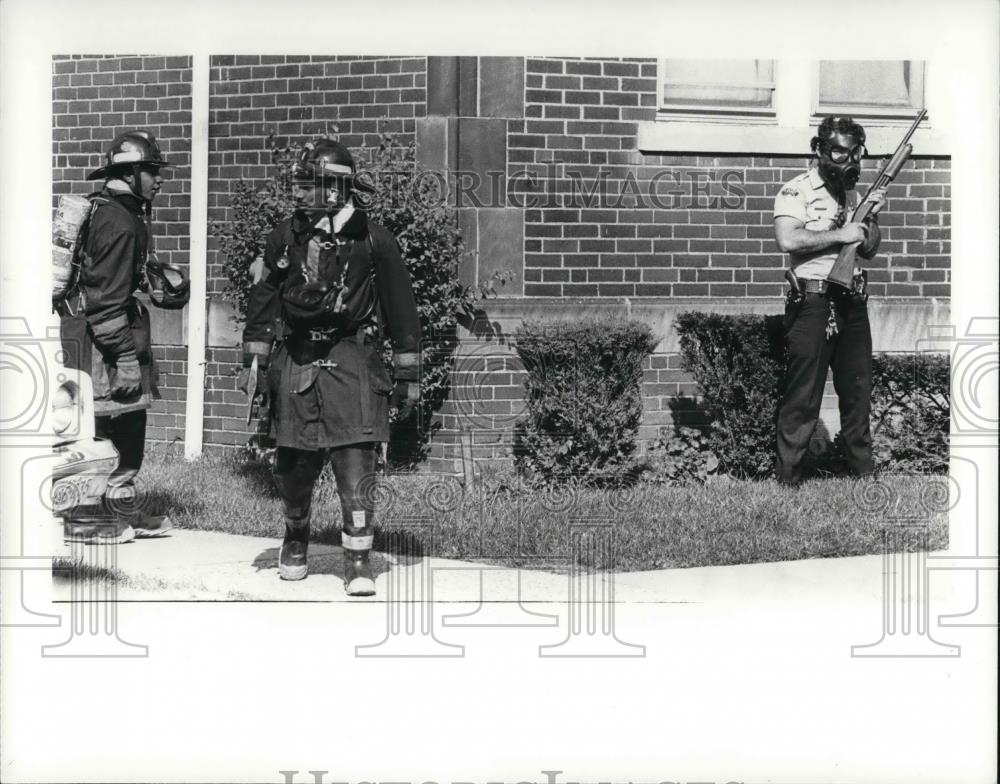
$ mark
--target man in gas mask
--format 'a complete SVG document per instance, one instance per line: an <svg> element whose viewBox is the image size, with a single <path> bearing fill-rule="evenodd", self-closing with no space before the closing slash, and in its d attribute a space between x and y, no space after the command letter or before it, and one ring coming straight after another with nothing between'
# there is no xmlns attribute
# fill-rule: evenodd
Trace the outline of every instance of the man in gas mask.
<svg viewBox="0 0 1000 784"><path fill-rule="evenodd" d="M110 440L119 454L119 463L108 483L104 509L117 517L115 536L108 536L106 531L79 526L77 538L122 542L138 537L163 534L172 527L168 518L148 515L140 508L134 482L143 462L147 410L156 391L156 369L151 350L150 316L138 293L148 292L153 303L162 307L183 307L189 295L189 284L183 279L177 291L159 279L167 265L152 263L151 205L162 185L162 170L172 165L164 159L153 135L145 130L133 130L115 137L107 151L106 164L88 175L87 180L104 180L103 190L90 195L91 211L81 234L79 274L73 285L54 306L59 314L65 366L89 372L93 383L96 435Z"/></svg>
<svg viewBox="0 0 1000 784"><path fill-rule="evenodd" d="M252 388L268 390L271 431L278 445L273 473L283 505L285 533L279 556L279 577L294 581L306 577L313 486L328 456L331 462L342 508L346 590L349 595L373 595L376 589L368 558L373 542L373 498L363 490L364 480L374 475L377 443L389 441L389 406L408 408L418 402L418 350L420 326L410 279L395 238L383 227L368 220L358 195L373 189L355 175L355 162L346 147L327 138L306 144L293 170L296 211L272 231L266 240L262 278L253 287L248 302L239 388L246 393ZM383 333L392 341L395 381L390 379L379 353ZM260 378L251 378L255 358Z"/></svg>
<svg viewBox="0 0 1000 784"><path fill-rule="evenodd" d="M785 326L789 352L777 423L777 475L779 482L794 485L801 481L803 459L818 421L828 369L832 368L848 468L855 477L873 472L870 408L872 385L872 339L866 304L865 273L856 268L853 287L845 288L826 281L843 244L859 243L858 256L873 259L881 238L876 216L884 204L884 190L874 191L868 198L875 203L870 221L864 224L847 222L858 202L854 189L860 176L862 159L866 153L864 129L850 118L829 116L822 121L810 145L815 157L814 167L783 185L775 200L774 225L776 241L781 251L789 254L790 268L798 283L786 302Z"/></svg>

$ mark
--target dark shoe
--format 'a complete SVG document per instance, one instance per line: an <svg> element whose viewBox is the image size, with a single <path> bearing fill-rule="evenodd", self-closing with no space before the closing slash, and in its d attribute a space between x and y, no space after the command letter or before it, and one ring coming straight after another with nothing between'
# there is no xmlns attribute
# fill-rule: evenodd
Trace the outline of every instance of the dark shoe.
<svg viewBox="0 0 1000 784"><path fill-rule="evenodd" d="M141 538L156 537L165 534L174 528L168 516L152 516L141 513L129 519L129 520L137 538Z"/></svg>
<svg viewBox="0 0 1000 784"><path fill-rule="evenodd" d="M122 544L132 541L137 537L133 528L125 522L118 521L104 517L79 517L72 519L67 519L64 523L64 542L69 543L100 544Z"/></svg>
<svg viewBox="0 0 1000 784"><path fill-rule="evenodd" d="M309 530L309 525L292 528L286 524L286 530L279 556L279 577L284 580L296 581L304 579L308 573L307 557Z"/></svg>
<svg viewBox="0 0 1000 784"><path fill-rule="evenodd" d="M375 594L375 583L369 562L369 552L344 550L345 588L348 596L371 596Z"/></svg>

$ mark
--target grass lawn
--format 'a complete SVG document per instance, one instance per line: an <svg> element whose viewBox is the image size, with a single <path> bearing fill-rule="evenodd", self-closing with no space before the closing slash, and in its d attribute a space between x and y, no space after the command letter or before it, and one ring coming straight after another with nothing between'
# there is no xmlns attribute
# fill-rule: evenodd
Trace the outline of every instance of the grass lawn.
<svg viewBox="0 0 1000 784"><path fill-rule="evenodd" d="M947 548L947 480L944 476L884 475L876 483L839 479L813 480L792 491L771 481L752 482L718 479L703 485L640 485L628 490L562 489L550 492L521 487L512 476L488 476L474 487L462 488L456 479L439 475L394 475L376 484L380 533L375 549L406 545L432 555L562 571L571 552L572 533L587 525L597 526L603 538L612 530L614 547L578 547L578 562L630 571L881 553L886 523L906 519L900 547L933 550ZM176 526L280 539L284 530L280 503L267 465L233 453L207 456L189 463L173 449L150 446L139 480L149 513L169 515ZM314 539L337 544L341 516L332 474L327 466L317 485L313 502Z"/></svg>

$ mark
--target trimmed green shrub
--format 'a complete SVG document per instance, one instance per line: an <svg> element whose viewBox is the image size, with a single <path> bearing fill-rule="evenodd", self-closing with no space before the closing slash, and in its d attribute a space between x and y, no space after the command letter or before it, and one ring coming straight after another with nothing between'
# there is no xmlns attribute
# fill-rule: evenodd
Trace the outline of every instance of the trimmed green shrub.
<svg viewBox="0 0 1000 784"><path fill-rule="evenodd" d="M526 418L518 428L515 456L519 468L528 475L544 481L576 479L587 484L626 481L637 472L636 438L642 414L641 382L644 366L657 341L648 325L640 322L606 319L575 323L526 322L515 332L515 347L526 369Z"/></svg>
<svg viewBox="0 0 1000 784"><path fill-rule="evenodd" d="M742 478L763 478L773 474L775 447L775 417L781 379L784 371L784 352L779 319L757 315L726 315L713 313L687 312L676 317L675 326L680 337L681 363L700 388L704 407L711 413L711 424L702 447L718 459L717 471Z"/></svg>

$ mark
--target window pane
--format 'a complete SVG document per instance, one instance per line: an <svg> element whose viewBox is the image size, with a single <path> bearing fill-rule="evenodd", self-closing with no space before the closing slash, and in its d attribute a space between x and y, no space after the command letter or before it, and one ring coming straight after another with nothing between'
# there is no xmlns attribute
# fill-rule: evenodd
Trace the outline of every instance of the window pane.
<svg viewBox="0 0 1000 784"><path fill-rule="evenodd" d="M841 108L854 109L859 112L906 111L922 107L923 99L923 62L917 61L820 61L819 104L821 108Z"/></svg>
<svg viewBox="0 0 1000 784"><path fill-rule="evenodd" d="M773 60L689 60L667 59L662 62L661 67L663 89L662 102L665 107L677 109L710 110L768 109L772 106L773 84Z"/></svg>

